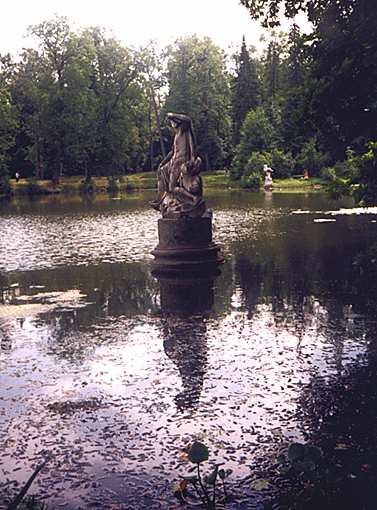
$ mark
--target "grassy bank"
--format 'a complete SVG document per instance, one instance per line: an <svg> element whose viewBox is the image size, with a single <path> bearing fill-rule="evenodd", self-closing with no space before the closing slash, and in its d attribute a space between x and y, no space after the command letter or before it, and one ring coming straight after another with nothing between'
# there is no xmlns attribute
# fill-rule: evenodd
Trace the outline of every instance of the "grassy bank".
<svg viewBox="0 0 377 510"><path fill-rule="evenodd" d="M274 190L301 190L306 191L311 190L320 189L324 186L324 182L322 179L318 178L303 179L299 178L289 178L285 179L278 179L274 180Z"/></svg>
<svg viewBox="0 0 377 510"><path fill-rule="evenodd" d="M85 187L83 176L62 177L58 185L54 185L51 180L29 179L20 179L18 183L14 180L10 181L11 188L13 195L32 195L57 194L61 193L66 194L75 194L93 192L121 192L132 191L136 189L152 189L156 188L156 177L155 172L148 172L144 173L138 173L132 174L118 178L98 177L91 178L91 185L89 189Z"/></svg>
<svg viewBox="0 0 377 510"><path fill-rule="evenodd" d="M156 189L156 172L142 172L119 177L93 177L89 188L84 187L84 180L82 176L65 177L61 178L59 184L55 185L49 180L25 179L21 179L17 183L13 178L10 182L12 194L18 196L22 195L31 196L53 194L74 194L96 192L127 192L135 190L151 190ZM310 191L322 188L323 184L322 180L318 178L307 179L309 180L289 178L290 179L276 179L274 182L274 191ZM231 181L223 170L218 170L213 172L206 172L202 174L205 188L226 189L240 189L240 181Z"/></svg>

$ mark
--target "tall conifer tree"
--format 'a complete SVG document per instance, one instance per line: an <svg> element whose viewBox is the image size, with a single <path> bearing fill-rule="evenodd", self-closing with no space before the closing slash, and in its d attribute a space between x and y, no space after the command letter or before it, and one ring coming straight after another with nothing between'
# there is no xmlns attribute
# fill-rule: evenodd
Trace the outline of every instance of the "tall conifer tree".
<svg viewBox="0 0 377 510"><path fill-rule="evenodd" d="M245 37L243 36L240 53L237 59L237 70L234 78L232 90L232 109L233 131L233 143L238 144L240 140L240 130L247 113L258 106L260 102L260 86L255 62L250 56L249 52L246 46Z"/></svg>

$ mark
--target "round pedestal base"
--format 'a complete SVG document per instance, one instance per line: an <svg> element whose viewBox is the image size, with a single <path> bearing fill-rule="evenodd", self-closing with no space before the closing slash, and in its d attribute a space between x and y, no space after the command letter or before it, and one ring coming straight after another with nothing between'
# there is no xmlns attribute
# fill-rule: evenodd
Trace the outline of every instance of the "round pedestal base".
<svg viewBox="0 0 377 510"><path fill-rule="evenodd" d="M212 232L211 217L192 218L169 219L163 218L158 221L159 244L152 252L155 258L152 264L152 272L157 274L170 273L186 273L190 272L197 273L210 272L215 274L218 267L224 260L220 253L220 247L212 242Z"/></svg>

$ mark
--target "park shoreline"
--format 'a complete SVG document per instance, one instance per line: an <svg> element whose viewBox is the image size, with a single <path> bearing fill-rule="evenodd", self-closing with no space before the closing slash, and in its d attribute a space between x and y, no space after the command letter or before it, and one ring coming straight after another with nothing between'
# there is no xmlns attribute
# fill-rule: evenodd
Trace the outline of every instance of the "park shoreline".
<svg viewBox="0 0 377 510"><path fill-rule="evenodd" d="M96 193L127 193L135 191L148 191L157 189L156 171L130 174L124 176L92 177L89 182L85 182L84 176L63 177L57 185L50 180L46 180L25 178L18 181L10 179L10 193L6 195L0 195L0 198L27 196L31 197L47 195L88 195ZM288 178L286 179L275 179L273 187L273 192L310 192L324 190L325 182L319 178L306 179ZM209 172L203 175L203 184L206 189L227 190L245 190L238 181L231 180L222 169L214 172Z"/></svg>

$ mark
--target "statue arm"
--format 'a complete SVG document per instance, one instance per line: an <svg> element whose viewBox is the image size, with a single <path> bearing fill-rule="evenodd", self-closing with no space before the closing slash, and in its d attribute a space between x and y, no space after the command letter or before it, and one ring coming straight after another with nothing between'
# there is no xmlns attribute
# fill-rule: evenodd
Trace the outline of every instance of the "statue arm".
<svg viewBox="0 0 377 510"><path fill-rule="evenodd" d="M160 162L159 167L163 166L164 165L172 158L173 154L173 150L169 152L164 159Z"/></svg>
<svg viewBox="0 0 377 510"><path fill-rule="evenodd" d="M168 113L167 115L168 119L177 121L180 123L189 123L191 122L191 118L188 116L184 114L174 113Z"/></svg>

